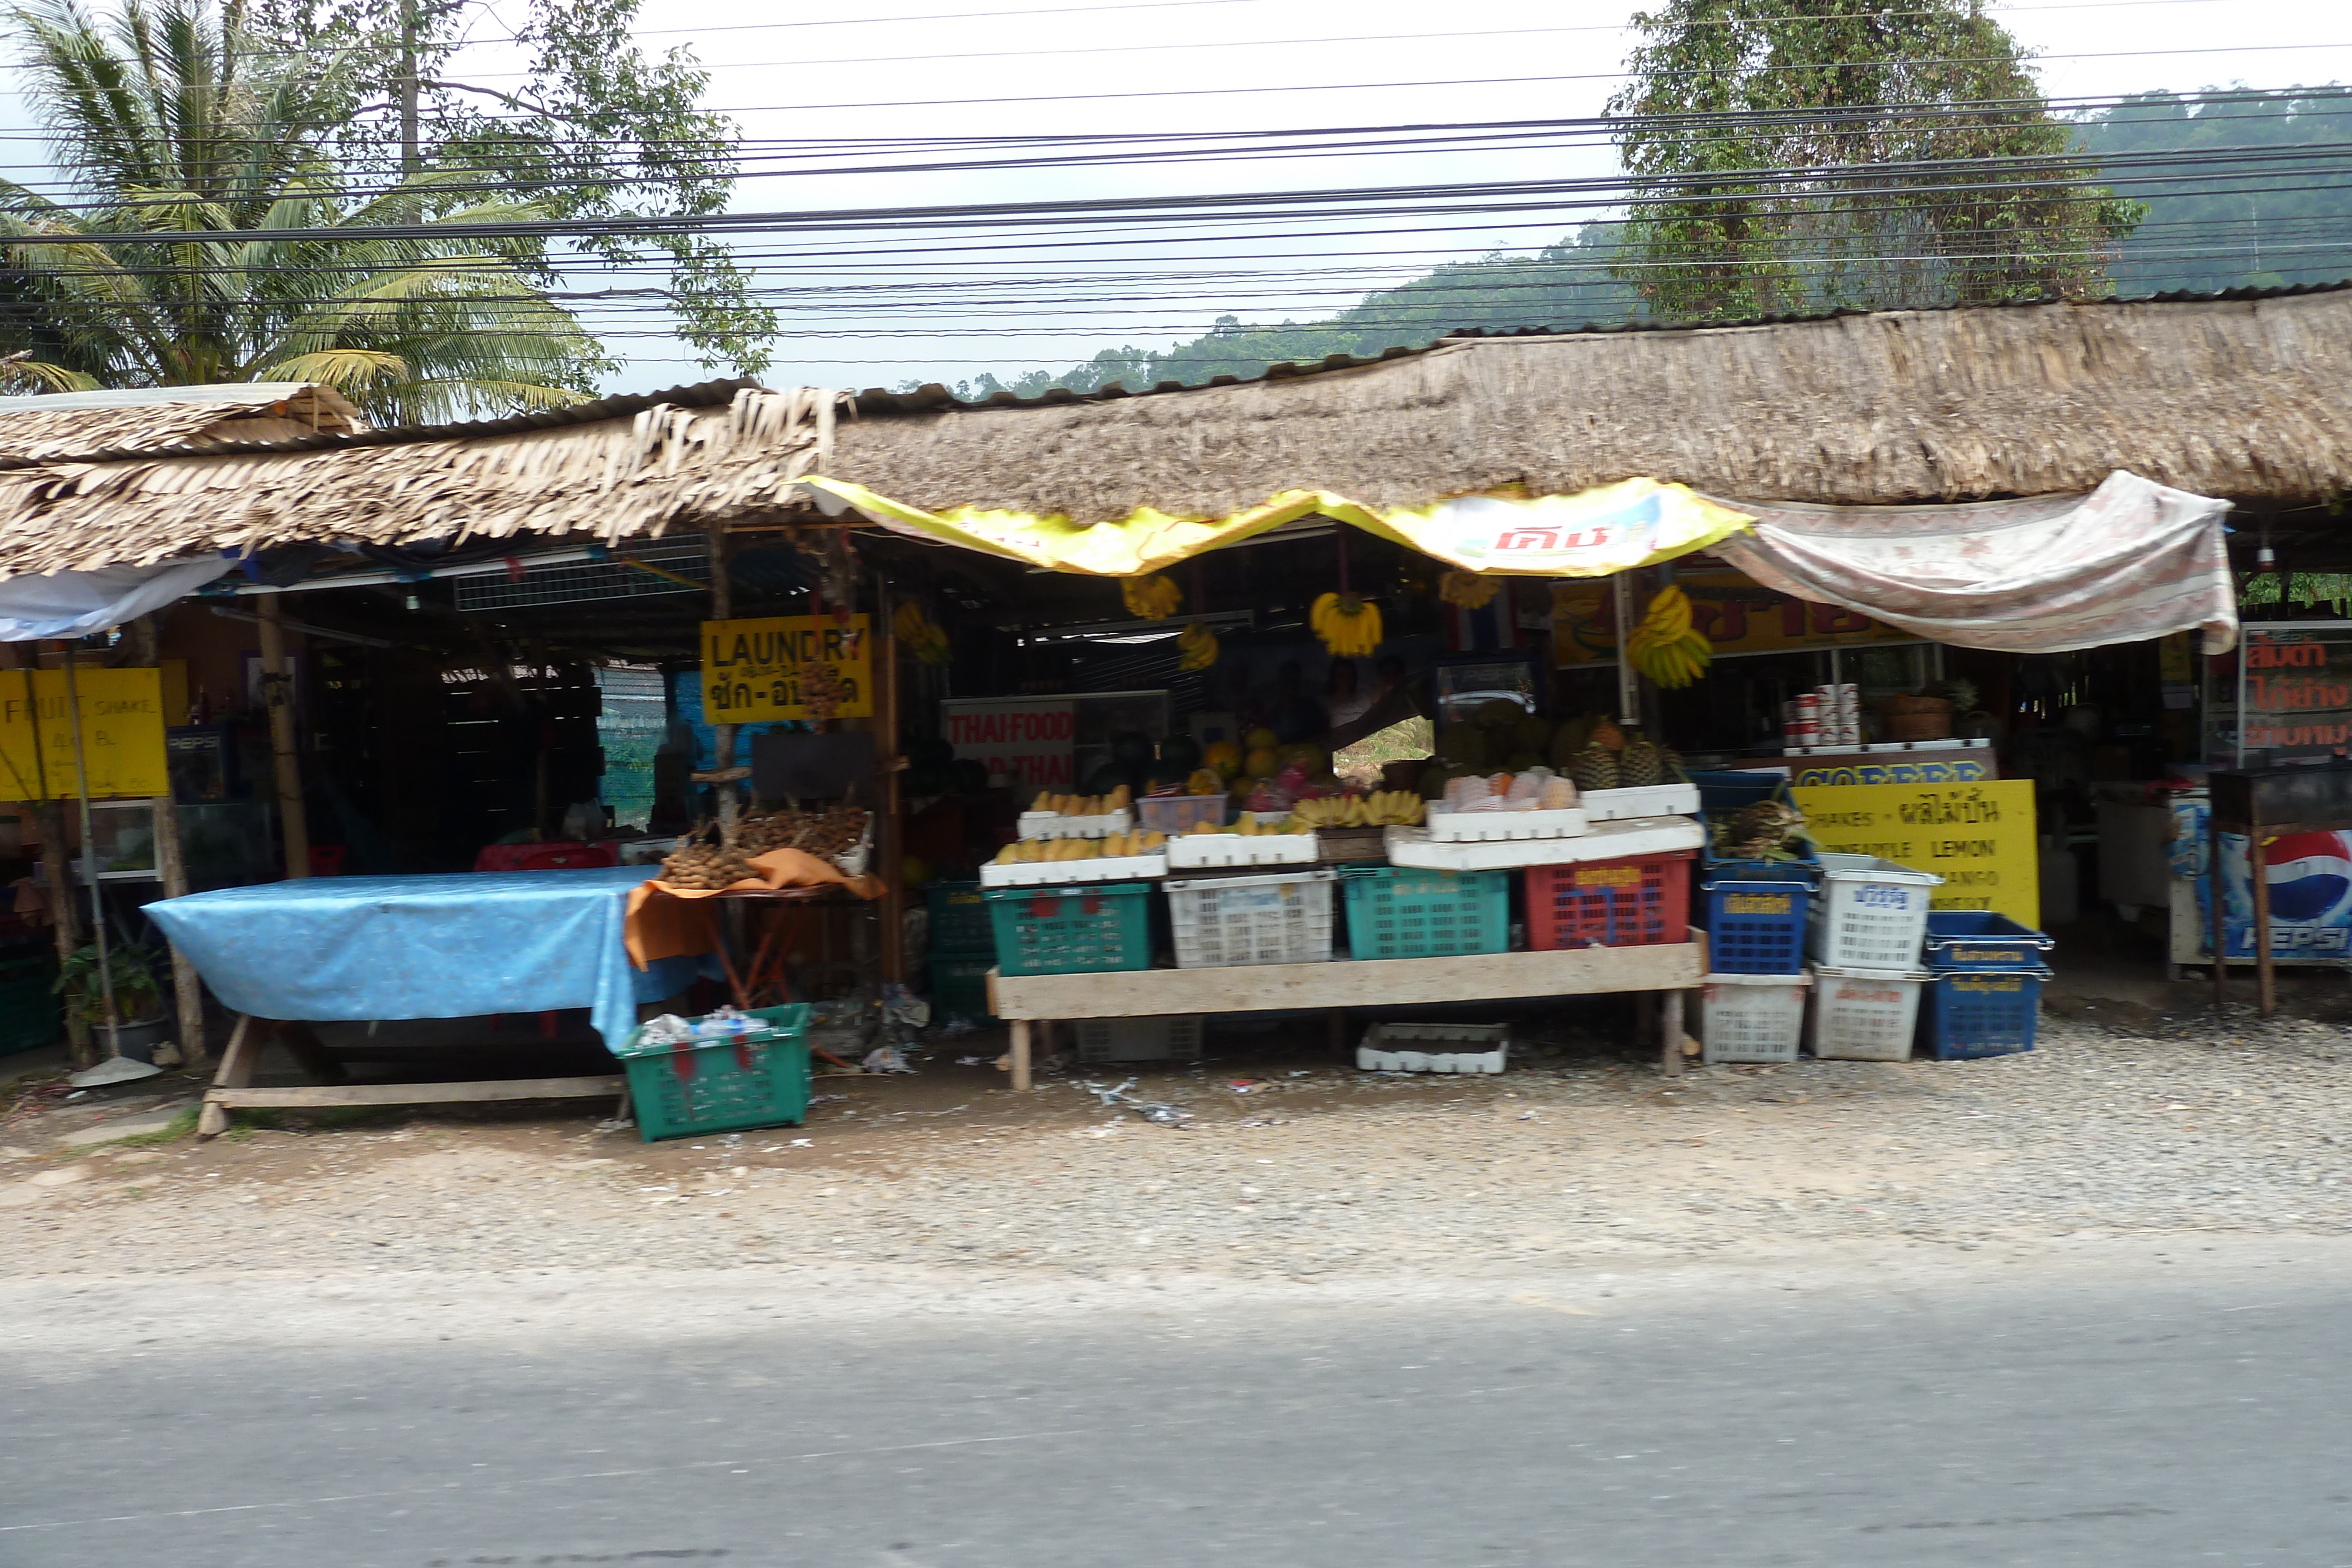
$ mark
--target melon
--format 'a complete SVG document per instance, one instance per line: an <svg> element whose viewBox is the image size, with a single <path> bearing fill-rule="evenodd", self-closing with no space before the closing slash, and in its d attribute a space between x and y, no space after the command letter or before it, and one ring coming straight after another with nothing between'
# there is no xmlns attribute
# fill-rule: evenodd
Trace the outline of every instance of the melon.
<svg viewBox="0 0 2352 1568"><path fill-rule="evenodd" d="M1270 777L1278 771L1282 764L1276 750L1271 745L1264 747L1254 747L1244 758L1244 770L1250 778L1260 779Z"/></svg>
<svg viewBox="0 0 2352 1568"><path fill-rule="evenodd" d="M1486 734L1472 726L1458 724L1441 729L1436 737L1436 755L1442 759L1466 768L1476 769L1484 767L1489 756Z"/></svg>
<svg viewBox="0 0 2352 1568"><path fill-rule="evenodd" d="M1230 740L1219 740L1207 747L1202 755L1202 763L1230 779L1238 773L1242 764L1243 755L1238 744Z"/></svg>
<svg viewBox="0 0 2352 1568"><path fill-rule="evenodd" d="M1261 727L1249 731L1244 737L1243 744L1248 751L1271 750L1279 746L1279 737L1272 729Z"/></svg>
<svg viewBox="0 0 2352 1568"><path fill-rule="evenodd" d="M1162 767L1181 774L1189 774L1202 766L1202 747L1190 735L1172 736L1160 743L1159 759Z"/></svg>

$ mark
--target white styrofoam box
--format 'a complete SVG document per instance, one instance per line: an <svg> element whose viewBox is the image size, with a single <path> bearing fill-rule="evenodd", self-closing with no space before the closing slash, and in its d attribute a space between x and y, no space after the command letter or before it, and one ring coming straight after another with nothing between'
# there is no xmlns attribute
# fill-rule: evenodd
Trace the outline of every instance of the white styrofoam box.
<svg viewBox="0 0 2352 1568"><path fill-rule="evenodd" d="M1856 970L1824 965L1816 967L1817 986L1806 1041L1814 1057L1829 1060L1905 1061L1911 1057L1922 988L1935 977L1928 971Z"/></svg>
<svg viewBox="0 0 2352 1568"><path fill-rule="evenodd" d="M1900 973L1918 969L1933 890L1944 878L1869 855L1825 852L1821 853L1822 885L1811 908L1808 950L1822 966Z"/></svg>
<svg viewBox="0 0 2352 1568"><path fill-rule="evenodd" d="M1393 865L1416 869L1476 871L1580 862L1704 847L1706 832L1695 819L1662 816L1595 825L1590 831L1574 837L1440 844L1430 838L1425 828L1390 827L1384 834L1390 860Z"/></svg>
<svg viewBox="0 0 2352 1568"><path fill-rule="evenodd" d="M1701 804L1696 786L1689 783L1664 784L1583 792L1579 804L1592 822L1664 815L1696 815Z"/></svg>
<svg viewBox="0 0 2352 1568"><path fill-rule="evenodd" d="M1175 870L1271 864L1313 862L1317 857L1317 845L1313 833L1246 836L1226 833L1192 833L1168 839L1165 848L1169 865Z"/></svg>
<svg viewBox="0 0 2352 1568"><path fill-rule="evenodd" d="M1161 1015L1077 1020L1076 1054L1080 1063L1116 1063L1170 1061L1197 1062L1202 1055L1203 1020L1202 1015Z"/></svg>
<svg viewBox="0 0 2352 1568"><path fill-rule="evenodd" d="M1333 890L1338 874L1328 869L1263 875L1171 881L1166 885L1178 968L1192 968L1328 961L1333 956Z"/></svg>
<svg viewBox="0 0 2352 1568"><path fill-rule="evenodd" d="M1029 839L1099 838L1129 830L1133 824L1132 811L1125 809L1110 812L1086 816L1064 815L1047 811L1023 811L1018 818L1019 837Z"/></svg>
<svg viewBox="0 0 2352 1568"><path fill-rule="evenodd" d="M1589 831L1587 814L1580 807L1549 810L1471 811L1426 810L1424 825L1433 842L1463 842L1580 836Z"/></svg>
<svg viewBox="0 0 2352 1568"><path fill-rule="evenodd" d="M1385 1022L1372 1025L1360 1044L1356 1058L1360 1070L1371 1071L1444 1073L1496 1074L1505 1070L1509 1033L1508 1026Z"/></svg>
<svg viewBox="0 0 2352 1568"><path fill-rule="evenodd" d="M1046 862L984 863L980 869L980 881L984 887L1026 886L1164 878L1170 866L1165 854L1147 854Z"/></svg>
<svg viewBox="0 0 2352 1568"><path fill-rule="evenodd" d="M1711 973L1702 977L1698 1026L1706 1062L1781 1063L1795 1061L1804 1030L1807 992L1813 982L1810 974L1773 976Z"/></svg>

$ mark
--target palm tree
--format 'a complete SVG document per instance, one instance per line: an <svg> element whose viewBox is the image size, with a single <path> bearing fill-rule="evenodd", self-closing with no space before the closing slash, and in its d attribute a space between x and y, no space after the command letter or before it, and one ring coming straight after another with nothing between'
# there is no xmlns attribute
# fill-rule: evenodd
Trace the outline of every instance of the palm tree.
<svg viewBox="0 0 2352 1568"><path fill-rule="evenodd" d="M63 186L58 196L0 180L0 350L7 381L47 386L150 386L264 380L331 384L383 421L406 423L585 399L608 359L572 315L547 296L553 270L537 241L467 238L464 225L544 217L530 204L467 197L481 185L479 171L418 169L375 191L354 190L328 151L341 105L352 102L350 57L267 57L204 0L132 0L102 24L77 0L36 0L8 12L23 36L27 97L45 125ZM288 232L406 225L428 230L425 238L326 237ZM98 237L144 232L207 235L148 243Z"/></svg>

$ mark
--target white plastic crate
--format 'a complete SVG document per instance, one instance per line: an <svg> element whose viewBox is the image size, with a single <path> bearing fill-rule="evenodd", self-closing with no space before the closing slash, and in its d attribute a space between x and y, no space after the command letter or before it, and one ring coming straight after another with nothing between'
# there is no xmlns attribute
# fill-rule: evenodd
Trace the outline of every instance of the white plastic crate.
<svg viewBox="0 0 2352 1568"><path fill-rule="evenodd" d="M1088 882L1107 882L1157 879L1166 876L1170 864L1164 853L1037 862L985 863L980 867L980 882L985 887L1054 885Z"/></svg>
<svg viewBox="0 0 2352 1568"><path fill-rule="evenodd" d="M1203 1021L1201 1015L1163 1015L1157 1016L1085 1019L1077 1021L1076 1055L1081 1064L1097 1064L1155 1061L1198 1062L1202 1055Z"/></svg>
<svg viewBox="0 0 2352 1568"><path fill-rule="evenodd" d="M1807 993L1812 983L1811 975L1775 976L1712 973L1703 977L1698 1021L1704 1061L1710 1063L1783 1063L1795 1061L1803 1038Z"/></svg>
<svg viewBox="0 0 2352 1568"><path fill-rule="evenodd" d="M1696 786L1689 783L1673 783L1582 792L1579 804L1593 823L1649 816L1697 814L1701 804Z"/></svg>
<svg viewBox="0 0 2352 1568"><path fill-rule="evenodd" d="M1318 858L1315 834L1310 833L1244 835L1223 833L1191 833L1169 839L1164 849L1171 871L1258 865L1311 863Z"/></svg>
<svg viewBox="0 0 2352 1568"><path fill-rule="evenodd" d="M1023 811L1018 818L1019 837L1025 839L1098 838L1130 830L1133 825L1132 811L1125 809L1094 815L1066 815L1047 811Z"/></svg>
<svg viewBox="0 0 2352 1568"><path fill-rule="evenodd" d="M1166 885L1178 967L1192 968L1327 961L1333 957L1333 871L1315 870L1265 875L1170 881Z"/></svg>
<svg viewBox="0 0 2352 1568"><path fill-rule="evenodd" d="M1579 807L1547 810L1468 811L1426 810L1423 824L1433 842L1464 842L1580 836L1589 831L1588 814Z"/></svg>
<svg viewBox="0 0 2352 1568"><path fill-rule="evenodd" d="M1808 946L1810 953L1822 966L1906 974L1919 967L1932 891L1943 878L1872 856L1825 852L1821 854L1823 884L1812 905Z"/></svg>
<svg viewBox="0 0 2352 1568"><path fill-rule="evenodd" d="M1506 1069L1509 1026L1383 1022L1370 1027L1358 1048L1357 1063L1362 1071L1484 1074L1498 1074Z"/></svg>
<svg viewBox="0 0 2352 1568"><path fill-rule="evenodd" d="M1827 1060L1905 1061L1911 1057L1922 988L1933 977L1927 971L1893 972L1819 966L1816 969L1816 990L1806 1041L1814 1057Z"/></svg>
<svg viewBox="0 0 2352 1568"><path fill-rule="evenodd" d="M1607 860L1704 847L1706 834L1696 821L1684 816L1638 819L1596 825L1588 832L1572 837L1453 843L1433 841L1425 827L1391 827L1384 831L1389 858L1393 865L1416 869L1477 871Z"/></svg>

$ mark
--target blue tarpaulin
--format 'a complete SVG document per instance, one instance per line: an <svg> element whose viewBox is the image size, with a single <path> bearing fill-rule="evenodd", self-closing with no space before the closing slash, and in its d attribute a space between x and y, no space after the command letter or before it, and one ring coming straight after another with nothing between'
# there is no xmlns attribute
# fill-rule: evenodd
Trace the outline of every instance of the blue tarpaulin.
<svg viewBox="0 0 2352 1568"><path fill-rule="evenodd" d="M623 945L627 893L658 870L639 866L583 870L310 879L211 891L151 904L144 910L229 1009L260 1018L316 1021L452 1018L587 1008L608 1047L619 1044L635 1023L635 1003L674 996L695 978L697 957L665 959L642 971L633 968Z"/></svg>

